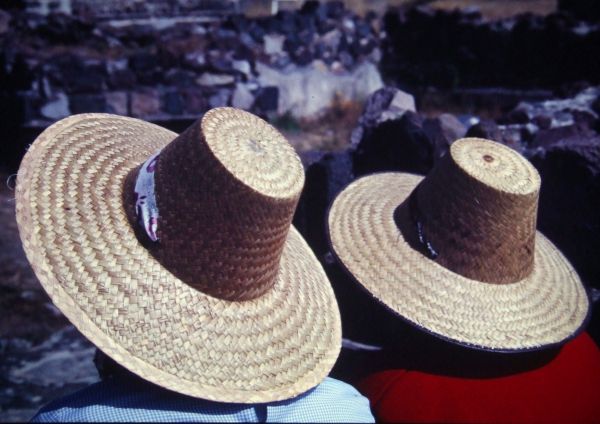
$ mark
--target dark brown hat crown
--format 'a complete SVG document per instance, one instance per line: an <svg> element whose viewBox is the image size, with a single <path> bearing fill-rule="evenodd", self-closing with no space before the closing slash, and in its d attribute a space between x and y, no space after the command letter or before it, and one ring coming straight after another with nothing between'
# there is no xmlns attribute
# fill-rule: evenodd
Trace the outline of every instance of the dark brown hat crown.
<svg viewBox="0 0 600 424"><path fill-rule="evenodd" d="M303 168L294 150L277 130L261 119L249 113L231 108L218 108L208 112L161 151L155 164L154 187L158 217L156 229L157 241L151 241L139 222L135 189L141 165L132 171L126 179L124 190L124 204L130 221L139 239L162 265L184 282L211 296L236 301L252 299L262 295L273 286L292 219L304 182Z"/></svg>
<svg viewBox="0 0 600 424"><path fill-rule="evenodd" d="M482 139L467 138L458 140L452 144L449 152L417 187L398 211L399 224L403 233L412 245L417 247L442 266L468 278L485 282L502 284L516 282L529 275L533 268L537 210L540 184L540 177L535 168L517 152L501 144Z"/></svg>

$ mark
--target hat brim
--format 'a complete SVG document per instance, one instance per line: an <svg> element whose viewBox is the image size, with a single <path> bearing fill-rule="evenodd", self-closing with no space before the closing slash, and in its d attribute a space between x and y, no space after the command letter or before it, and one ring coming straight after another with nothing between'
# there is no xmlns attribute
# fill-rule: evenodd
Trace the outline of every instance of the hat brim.
<svg viewBox="0 0 600 424"><path fill-rule="evenodd" d="M127 173L175 138L177 134L141 120L104 114L83 114L67 118L46 129L31 146L20 167L16 193L16 214L24 249L36 275L54 303L89 340L124 367L153 383L184 394L215 401L245 403L267 402L291 398L319 384L332 368L341 347L341 323L334 293L320 264L297 230L291 227L281 259L279 272L273 288L261 297L244 302L231 302L206 295L182 282L158 263L138 241L127 219L122 202L122 186Z"/></svg>
<svg viewBox="0 0 600 424"><path fill-rule="evenodd" d="M328 230L331 244L335 254L353 277L369 292L389 309L415 325L443 338L459 343L488 350L509 351L531 350L563 342L577 333L586 320L589 307L587 294L576 272L556 247L540 233L536 233L535 261L533 271L526 279L510 284L491 284L468 279L443 267L411 247L400 231L394 219L395 211L407 198L423 177L404 173L382 173L363 177L353 182L338 195L331 206L328 217Z"/></svg>

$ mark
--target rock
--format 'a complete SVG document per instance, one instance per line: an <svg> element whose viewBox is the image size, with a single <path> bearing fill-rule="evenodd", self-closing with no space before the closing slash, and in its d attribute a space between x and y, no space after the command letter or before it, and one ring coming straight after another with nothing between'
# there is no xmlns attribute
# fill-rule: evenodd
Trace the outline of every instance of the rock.
<svg viewBox="0 0 600 424"><path fill-rule="evenodd" d="M572 125L564 126L538 131L532 143L532 147L542 147L546 148L563 140L586 139L594 136L595 132L591 130L586 125L574 124Z"/></svg>
<svg viewBox="0 0 600 424"><path fill-rule="evenodd" d="M0 10L0 35L3 35L7 33L10 29L11 15L5 11L4 10Z"/></svg>
<svg viewBox="0 0 600 424"><path fill-rule="evenodd" d="M596 22L600 19L600 4L595 0L558 0L558 10L570 13L571 14L578 19Z"/></svg>
<svg viewBox="0 0 600 424"><path fill-rule="evenodd" d="M463 124L452 114L442 114L435 118L427 119L424 121L423 128L426 134L433 144L433 148L434 162L446 154L451 144L458 139L463 138L467 130Z"/></svg>
<svg viewBox="0 0 600 424"><path fill-rule="evenodd" d="M322 151L318 150L305 150L297 152L305 170L311 165L321 160L326 153Z"/></svg>
<svg viewBox="0 0 600 424"><path fill-rule="evenodd" d="M525 153L525 141L523 137L524 133L524 127L520 125L503 125L498 127L501 132L501 143L513 149L522 154Z"/></svg>
<svg viewBox="0 0 600 424"><path fill-rule="evenodd" d="M406 86L424 85L449 89L457 87L522 87L556 88L563 84L584 80L594 84L600 83L598 63L587 61L583 57L600 57L599 26L591 23L578 23L562 12L545 16L526 14L504 20L484 21L479 14L464 10L458 11L446 11L421 8L399 9L386 13L383 20L386 37L383 43L384 56L382 66L382 74ZM547 66L548 63L561 63L560 67Z"/></svg>
<svg viewBox="0 0 600 424"><path fill-rule="evenodd" d="M134 73L128 69L122 70L116 70L110 73L108 77L108 86L113 89L132 89L136 84L136 77Z"/></svg>
<svg viewBox="0 0 600 424"><path fill-rule="evenodd" d="M159 64L158 57L154 54L143 52L141 53L136 53L129 58L129 67L134 73L139 83L147 85L154 86L162 79L162 71Z"/></svg>
<svg viewBox="0 0 600 424"><path fill-rule="evenodd" d="M20 384L27 383L39 386L59 387L66 384L74 384L78 383L91 384L98 381L98 376L92 360L95 352L95 347L80 335L73 327L69 326L53 335L43 343L38 346L31 348L27 355L23 357L19 366L12 369L8 377L12 383Z"/></svg>
<svg viewBox="0 0 600 424"><path fill-rule="evenodd" d="M495 121L486 119L482 119L480 122L470 127L466 133L466 137L471 137L482 138L498 142L502 142L502 133L499 128Z"/></svg>
<svg viewBox="0 0 600 424"><path fill-rule="evenodd" d="M201 52L191 52L184 55L183 61L183 65L196 70L204 70L207 63L205 54Z"/></svg>
<svg viewBox="0 0 600 424"><path fill-rule="evenodd" d="M416 109L414 96L401 90L396 90L390 104L389 103L388 109L394 109L400 111L409 111L416 112Z"/></svg>
<svg viewBox="0 0 600 424"><path fill-rule="evenodd" d="M357 127L354 129L351 135L351 143L352 148L356 148L362 139L369 134L372 129L380 123L389 120L398 119L407 111L411 111L415 112L415 104L413 96L393 87L387 86L376 91L368 97L363 113L359 118Z"/></svg>
<svg viewBox="0 0 600 424"><path fill-rule="evenodd" d="M145 72L151 69L155 69L159 65L157 56L154 54L143 52L133 54L129 59L129 65L130 69L137 73L141 72Z"/></svg>
<svg viewBox="0 0 600 424"><path fill-rule="evenodd" d="M162 109L165 112L172 115L182 115L184 107L183 101L179 92L175 91L169 91L164 93L162 101L163 104Z"/></svg>
<svg viewBox="0 0 600 424"><path fill-rule="evenodd" d="M238 83L233 93L231 102L233 107L245 110L250 110L254 102L254 96L249 89L246 84Z"/></svg>
<svg viewBox="0 0 600 424"><path fill-rule="evenodd" d="M346 51L343 51L339 54L340 62L344 67L347 70L352 68L355 62L354 59L351 54Z"/></svg>
<svg viewBox="0 0 600 424"><path fill-rule="evenodd" d="M105 96L101 94L78 94L74 95L69 95L69 106L72 114L85 113L100 113L107 112L107 106Z"/></svg>
<svg viewBox="0 0 600 424"><path fill-rule="evenodd" d="M53 120L58 120L70 115L69 102L66 94L62 93L57 93L51 100L41 107L40 113L44 117Z"/></svg>
<svg viewBox="0 0 600 424"><path fill-rule="evenodd" d="M128 93L121 91L116 91L112 92L107 92L105 95L107 111L118 115L125 116L129 115L128 108Z"/></svg>
<svg viewBox="0 0 600 424"><path fill-rule="evenodd" d="M252 71L250 63L246 60L236 60L232 61L232 68L236 70L247 77L249 77L252 75Z"/></svg>
<svg viewBox="0 0 600 424"><path fill-rule="evenodd" d="M528 114L527 110L517 107L508 114L508 122L510 123L521 124L525 124L529 122L530 120L529 114Z"/></svg>
<svg viewBox="0 0 600 424"><path fill-rule="evenodd" d="M423 118L416 113L407 110L399 119L389 120L382 122L364 135L357 146L353 154L354 173L358 176L375 172L392 171L398 171L425 174L431 169L434 159L434 149L433 144L423 129Z"/></svg>
<svg viewBox="0 0 600 424"><path fill-rule="evenodd" d="M51 65L47 66L49 79L53 86L64 87L66 94L74 94L97 93L105 89L106 69L104 64L95 60L90 60L86 61L72 53L54 57Z"/></svg>
<svg viewBox="0 0 600 424"><path fill-rule="evenodd" d="M129 66L129 62L127 58L121 58L119 59L108 59L106 62L106 68L109 75L114 72L119 71L127 70Z"/></svg>
<svg viewBox="0 0 600 424"><path fill-rule="evenodd" d="M336 152L324 154L317 152L312 153L308 159L313 162L307 166L305 185L294 218L293 223L310 245L318 258L322 258L329 250L325 226L327 210L336 195L348 184L353 180L352 159L349 151Z"/></svg>
<svg viewBox="0 0 600 424"><path fill-rule="evenodd" d="M230 102L231 92L225 89L221 89L209 97L209 108L223 107L228 106Z"/></svg>
<svg viewBox="0 0 600 424"><path fill-rule="evenodd" d="M336 99L352 102L364 102L370 94L383 86L380 76L375 66L369 63L363 63L353 71L341 75L337 75L330 71L322 61L315 61L309 66L300 68L292 67L282 70L272 68L261 63L257 63L258 82L263 86L274 86L279 88L278 115L289 113L296 118L315 118L329 108Z"/></svg>
<svg viewBox="0 0 600 424"><path fill-rule="evenodd" d="M264 112L270 112L277 111L278 105L279 96L279 92L278 88L273 86L267 87L262 87L257 91L253 107L259 111Z"/></svg>
<svg viewBox="0 0 600 424"><path fill-rule="evenodd" d="M263 36L264 52L268 55L272 55L281 54L283 51L283 47L285 39L285 36L277 34L268 34Z"/></svg>
<svg viewBox="0 0 600 424"><path fill-rule="evenodd" d="M305 45L300 45L299 47L291 52L291 57L297 65L302 66L306 66L310 64L313 60L313 56L309 48Z"/></svg>
<svg viewBox="0 0 600 424"><path fill-rule="evenodd" d="M552 117L548 115L544 114L543 115L539 115L534 117L531 121L540 129L541 129L545 130L551 128L552 124Z"/></svg>
<svg viewBox="0 0 600 424"><path fill-rule="evenodd" d="M600 287L600 260L600 199L600 136L584 138L576 135L558 141L546 148L537 148L529 159L540 173L542 180L539 204L538 227L540 231L551 239L574 266L583 281L596 287Z"/></svg>
<svg viewBox="0 0 600 424"><path fill-rule="evenodd" d="M147 88L135 91L131 93L131 115L134 117L147 119L159 114L161 106L159 92L155 89Z"/></svg>
<svg viewBox="0 0 600 424"><path fill-rule="evenodd" d="M600 118L600 94L592 101L591 106L592 111L595 112L596 116L599 116Z"/></svg>
<svg viewBox="0 0 600 424"><path fill-rule="evenodd" d="M206 94L203 90L199 89L189 88L182 92L184 103L184 107L186 112L193 115L198 115L202 114L207 111L209 107Z"/></svg>
<svg viewBox="0 0 600 424"><path fill-rule="evenodd" d="M322 44L330 49L335 52L337 51L340 44L342 37L342 32L338 29L334 29L321 36L319 40Z"/></svg>
<svg viewBox="0 0 600 424"><path fill-rule="evenodd" d="M208 86L206 87L229 85L235 83L235 77L231 75L224 74L204 73L200 77L196 79L196 83L202 86Z"/></svg>
<svg viewBox="0 0 600 424"><path fill-rule="evenodd" d="M196 81L196 73L186 70L173 68L173 69L168 70L164 76L165 83L171 86L178 87L188 87L193 85Z"/></svg>
<svg viewBox="0 0 600 424"><path fill-rule="evenodd" d="M594 109L594 103L600 96L600 87L590 87L580 91L571 97L558 99L554 99L535 102L520 102L514 110L508 113L508 117L503 120L510 123L524 123L541 119L543 123L543 129L555 128L569 126L575 124L582 124L590 128L594 127L600 115ZM546 123L547 119L550 119L550 124Z"/></svg>

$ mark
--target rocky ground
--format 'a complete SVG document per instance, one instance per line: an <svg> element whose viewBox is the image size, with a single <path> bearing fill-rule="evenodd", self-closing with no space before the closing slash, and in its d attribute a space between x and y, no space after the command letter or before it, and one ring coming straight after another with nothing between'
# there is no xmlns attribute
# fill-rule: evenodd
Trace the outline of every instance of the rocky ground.
<svg viewBox="0 0 600 424"><path fill-rule="evenodd" d="M21 246L14 211L14 178L1 174L0 195L0 280L0 308L2 315L0 322L0 422L27 421L48 400L75 390L95 381L97 377L92 361L94 349L67 321L52 304L31 270Z"/></svg>

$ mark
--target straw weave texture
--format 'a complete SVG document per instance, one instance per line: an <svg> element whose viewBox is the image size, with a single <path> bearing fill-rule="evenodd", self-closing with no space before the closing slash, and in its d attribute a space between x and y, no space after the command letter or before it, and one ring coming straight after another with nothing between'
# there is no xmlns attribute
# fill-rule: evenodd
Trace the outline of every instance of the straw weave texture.
<svg viewBox="0 0 600 424"><path fill-rule="evenodd" d="M540 177L536 170L528 161L511 149L498 143L476 138L466 138L455 141L451 146L449 153L442 158L418 188L416 195L428 241L434 246L438 254L436 262L463 276L480 281L503 284L516 282L530 274L533 264L538 199L539 195ZM402 228L405 236L410 233L411 228ZM414 222L408 225L414 230Z"/></svg>
<svg viewBox="0 0 600 424"><path fill-rule="evenodd" d="M272 287L277 276L281 256L304 181L304 173L300 160L291 146L276 129L261 119L247 112L231 108L217 108L206 113L202 120L193 124L161 151L156 168L156 196L160 215L158 229L159 242L145 245L157 260L180 279L207 294L229 300L249 300L262 295ZM136 226L134 187L138 172L137 168L127 175L124 193L126 208L132 226Z"/></svg>
<svg viewBox="0 0 600 424"><path fill-rule="evenodd" d="M329 233L333 249L344 265L360 284L391 310L415 324L443 337L462 343L479 347L502 350L530 349L560 342L573 335L585 321L589 305L587 295L574 269L555 246L539 232L535 232L531 269L529 274L517 281L501 284L484 282L461 275L436 262L414 247L414 241L407 239L396 222L409 222L407 207L403 207L412 191L423 181L423 177L399 173L383 173L364 177L354 182L341 192L332 205L328 218ZM528 171L505 165L509 171L500 180L489 177L498 170L484 170L477 177L481 183L511 197L528 195L535 192L540 182ZM513 172L532 176L526 182L516 186L510 183ZM461 168L472 175L474 165L462 163ZM447 231L457 230L455 225L446 221L435 225L449 225ZM458 194L437 192L442 197ZM440 243L441 251L451 246ZM530 214L524 225L531 226ZM531 207L522 213L531 214ZM425 226L435 232L437 227ZM465 149L467 154L474 149ZM505 270L497 269L500 275Z"/></svg>
<svg viewBox="0 0 600 424"><path fill-rule="evenodd" d="M151 382L181 393L216 401L254 403L290 398L315 386L327 375L338 355L341 341L340 317L331 287L321 267L305 242L294 228L290 229L281 257L279 269L272 288L260 297L242 302L232 302L207 295L183 282L168 271L138 242L123 210L122 191L124 180L129 172L175 138L176 134L144 121L102 114L83 114L61 120L42 133L28 151L19 170L17 189L17 218L24 248L37 276L55 304L80 331L102 350L122 365Z"/></svg>

